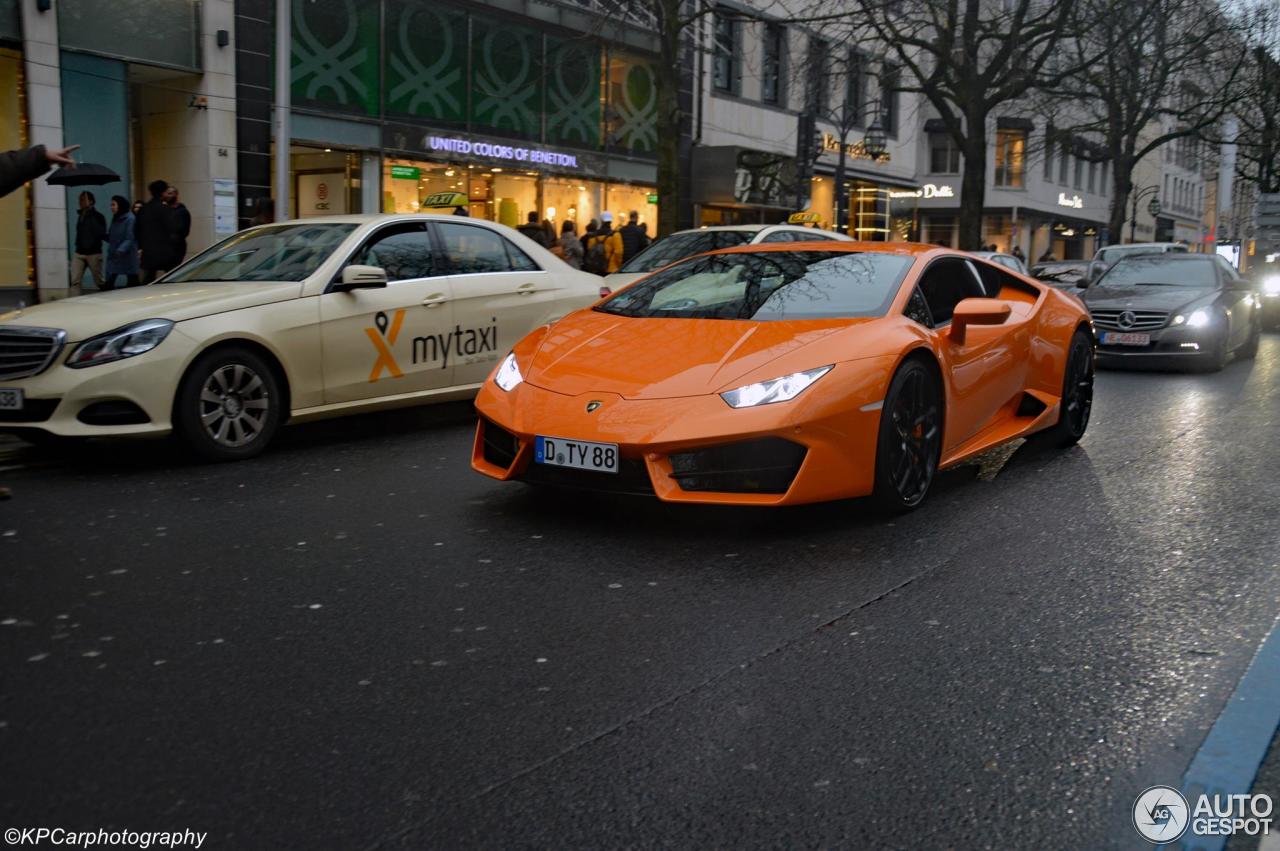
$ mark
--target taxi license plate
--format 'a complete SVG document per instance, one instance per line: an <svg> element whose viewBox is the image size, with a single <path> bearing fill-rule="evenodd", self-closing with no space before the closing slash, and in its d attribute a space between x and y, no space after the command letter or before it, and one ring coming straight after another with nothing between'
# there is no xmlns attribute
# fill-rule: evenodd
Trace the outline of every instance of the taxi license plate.
<svg viewBox="0 0 1280 851"><path fill-rule="evenodd" d="M535 437L535 462L543 464L602 472L617 473L619 468L618 448L616 444L599 443L540 436Z"/></svg>
<svg viewBox="0 0 1280 851"><path fill-rule="evenodd" d="M1150 344L1151 339L1149 334L1145 333L1111 332L1104 332L1101 336L1101 342L1105 345L1114 345L1145 346Z"/></svg>
<svg viewBox="0 0 1280 851"><path fill-rule="evenodd" d="M23 390L19 388L0 388L0 410L19 411L23 410L24 406L24 401Z"/></svg>

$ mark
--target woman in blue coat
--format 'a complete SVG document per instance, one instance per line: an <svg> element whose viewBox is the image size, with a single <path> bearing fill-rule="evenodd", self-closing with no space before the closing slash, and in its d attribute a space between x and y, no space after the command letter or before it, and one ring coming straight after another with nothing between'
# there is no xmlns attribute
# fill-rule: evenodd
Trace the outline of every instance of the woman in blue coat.
<svg viewBox="0 0 1280 851"><path fill-rule="evenodd" d="M119 275L126 275L126 286L130 287L139 285L139 259L138 248L135 236L135 218L130 209L130 204L127 198L117 195L112 197L111 208L113 216L108 233L108 250L105 264L103 289L112 290Z"/></svg>

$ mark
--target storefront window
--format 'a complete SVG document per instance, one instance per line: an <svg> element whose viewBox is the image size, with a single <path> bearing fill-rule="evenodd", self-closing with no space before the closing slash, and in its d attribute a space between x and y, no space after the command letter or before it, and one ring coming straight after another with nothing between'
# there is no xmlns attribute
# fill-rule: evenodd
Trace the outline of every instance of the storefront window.
<svg viewBox="0 0 1280 851"><path fill-rule="evenodd" d="M360 185L360 154L353 152L296 145L291 147L290 164L292 179L291 209L297 218L355 213L361 212Z"/></svg>
<svg viewBox="0 0 1280 851"><path fill-rule="evenodd" d="M19 189L0 199L0 287L21 286L30 283L27 217L27 191ZM0 150L11 150L23 147L26 142L24 112L20 97L25 88L22 78L22 55L11 50L0 50Z"/></svg>
<svg viewBox="0 0 1280 851"><path fill-rule="evenodd" d="M400 159L387 159L383 171L384 212L449 212L445 210L422 208L422 202L430 195L445 192L460 192L468 195L468 215L515 227L526 222L529 212L535 212L540 220L549 220L559 233L564 221L574 221L577 233L582 233L590 220L600 218L604 211L612 212L614 227L624 224L630 211L635 210L641 223L647 223L651 234L656 232L657 206L647 201L656 191L652 187L617 184L472 164L449 164Z"/></svg>

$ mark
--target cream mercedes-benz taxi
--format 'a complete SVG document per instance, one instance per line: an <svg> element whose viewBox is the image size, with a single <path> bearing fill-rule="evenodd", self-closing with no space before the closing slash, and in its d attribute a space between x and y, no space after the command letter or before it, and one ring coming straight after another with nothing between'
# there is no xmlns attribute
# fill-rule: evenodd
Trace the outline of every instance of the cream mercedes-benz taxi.
<svg viewBox="0 0 1280 851"><path fill-rule="evenodd" d="M43 436L163 435L175 431L203 456L220 460L244 459L260 452L283 422L473 396L499 358L529 331L599 299L600 277L575 270L518 232L486 221L454 216L417 214L326 217L263 226L238 233L197 256L152 285L88 295L0 314L0 430Z"/></svg>

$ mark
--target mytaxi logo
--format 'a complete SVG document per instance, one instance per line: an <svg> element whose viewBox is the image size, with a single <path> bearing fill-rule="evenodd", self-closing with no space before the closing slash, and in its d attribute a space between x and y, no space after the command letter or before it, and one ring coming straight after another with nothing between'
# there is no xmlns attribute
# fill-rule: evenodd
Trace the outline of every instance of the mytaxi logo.
<svg viewBox="0 0 1280 851"><path fill-rule="evenodd" d="M376 328L365 328L366 332L378 354L369 377L371 383L379 380L384 369L393 379L404 376L390 348L396 341L401 329L406 309L397 309L389 321L386 312L378 312L375 317Z"/></svg>

